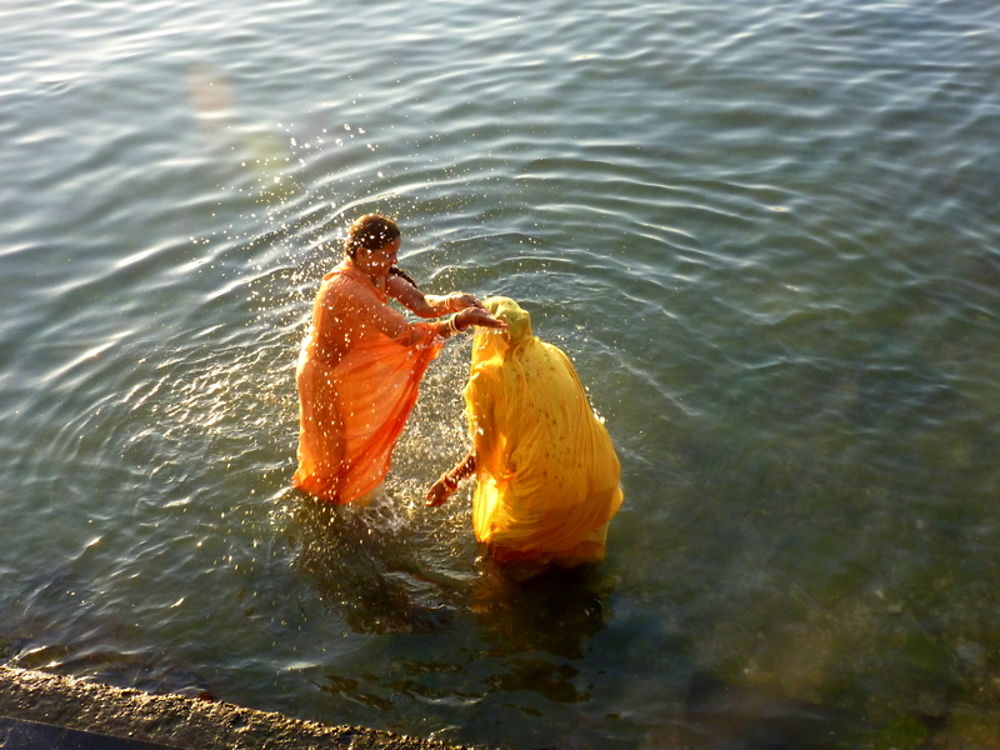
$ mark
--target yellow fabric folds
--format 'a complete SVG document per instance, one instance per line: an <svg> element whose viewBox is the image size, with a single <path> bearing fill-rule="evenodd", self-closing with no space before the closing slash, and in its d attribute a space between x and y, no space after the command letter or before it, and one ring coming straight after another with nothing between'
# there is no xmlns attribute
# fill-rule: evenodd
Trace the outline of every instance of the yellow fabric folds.
<svg viewBox="0 0 1000 750"><path fill-rule="evenodd" d="M603 527L618 510L623 498L619 483L620 465L608 433L594 413L572 363L560 349L533 336L529 314L510 298L494 297L485 301L488 310L508 324L507 331L479 330L474 338L470 378L464 393L471 439L476 457L477 486L473 498L473 526L478 540L506 550L508 559L579 557L594 560L603 559Z"/></svg>

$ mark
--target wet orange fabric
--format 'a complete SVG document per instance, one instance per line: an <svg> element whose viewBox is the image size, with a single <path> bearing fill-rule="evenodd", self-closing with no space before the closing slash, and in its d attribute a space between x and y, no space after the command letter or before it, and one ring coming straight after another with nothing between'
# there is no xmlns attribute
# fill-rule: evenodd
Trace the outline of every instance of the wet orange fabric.
<svg viewBox="0 0 1000 750"><path fill-rule="evenodd" d="M488 310L509 325L504 333L480 328L474 339L471 372L465 395L471 440L476 458L477 485L473 497L473 525L477 539L488 544L497 561L539 560L572 563L603 560L607 523L621 505L620 465L608 432L593 411L573 365L560 349L533 336L529 314L509 298L495 297L485 301Z"/></svg>
<svg viewBox="0 0 1000 750"><path fill-rule="evenodd" d="M420 379L444 343L430 323L409 324L401 314L389 307L385 294L374 286L367 276L346 261L324 277L314 305L312 323L301 349L297 367L300 418L298 465L292 481L294 486L312 495L341 505L355 501L379 485L388 473L392 452L417 398Z"/></svg>

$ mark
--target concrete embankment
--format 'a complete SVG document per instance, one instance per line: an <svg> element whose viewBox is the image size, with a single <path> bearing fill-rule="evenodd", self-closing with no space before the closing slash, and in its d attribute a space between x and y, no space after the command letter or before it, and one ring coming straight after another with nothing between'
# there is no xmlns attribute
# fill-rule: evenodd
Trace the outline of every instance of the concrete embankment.
<svg viewBox="0 0 1000 750"><path fill-rule="evenodd" d="M297 750L327 748L357 750L463 750L456 746L359 727L331 726L224 703L175 695L156 695L40 672L0 666L0 749L17 750L28 748L107 750L224 750L240 749Z"/></svg>

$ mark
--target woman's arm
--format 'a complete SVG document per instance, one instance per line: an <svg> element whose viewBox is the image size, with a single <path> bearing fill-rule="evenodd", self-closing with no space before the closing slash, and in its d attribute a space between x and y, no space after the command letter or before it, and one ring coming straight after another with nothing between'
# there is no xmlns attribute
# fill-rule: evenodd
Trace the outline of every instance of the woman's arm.
<svg viewBox="0 0 1000 750"><path fill-rule="evenodd" d="M386 283L386 294L396 300L420 317L425 318L437 317L432 306L428 301L426 297L417 287L404 277L390 273Z"/></svg>
<svg viewBox="0 0 1000 750"><path fill-rule="evenodd" d="M470 452L465 458L450 471L442 475L429 490L425 499L425 504L430 507L439 506L445 503L457 489L460 482L475 472L476 466L476 458L474 453Z"/></svg>
<svg viewBox="0 0 1000 750"><path fill-rule="evenodd" d="M364 321L391 338L399 338L412 331L413 327L402 314L387 304L379 300L373 294L355 302L355 308L352 312L356 315L358 320ZM363 328L367 323L362 323Z"/></svg>
<svg viewBox="0 0 1000 750"><path fill-rule="evenodd" d="M457 292L446 295L437 295L425 294L410 281L402 276L391 274L386 283L386 291L388 295L422 318L434 318L450 313L455 313L470 307L485 309L481 302L473 295Z"/></svg>
<svg viewBox="0 0 1000 750"><path fill-rule="evenodd" d="M437 336L447 338L474 325L491 328L506 328L506 324L495 318L482 307L468 307L447 319L427 324L423 323L410 324L403 315L386 304L372 298L361 304L358 312L361 320L366 320L391 338L400 338L409 333L417 337L421 336L420 330L430 327Z"/></svg>

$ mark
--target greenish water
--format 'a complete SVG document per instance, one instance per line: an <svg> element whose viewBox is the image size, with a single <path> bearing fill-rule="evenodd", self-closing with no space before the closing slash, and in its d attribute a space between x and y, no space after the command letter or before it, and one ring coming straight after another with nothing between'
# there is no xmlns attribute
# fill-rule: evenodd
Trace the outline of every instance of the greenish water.
<svg viewBox="0 0 1000 750"><path fill-rule="evenodd" d="M1000 213L997 208L1000 15L993 0L875 3L820 0L792 3L461 2L61 2L0 5L0 471L0 658L9 663L157 690L208 691L220 699L308 718L509 748L996 747L1000 742L1000 434ZM422 490L466 449L461 400L470 343L453 341L430 370L383 493L368 510L320 507L289 490L297 428L293 365L315 289L344 223L367 209L395 214L404 228L403 266L429 290L512 295L532 312L537 333L568 351L619 448L627 501L610 528L607 562L583 572L514 585L483 561L471 534L467 489L441 510L422 508Z"/></svg>

